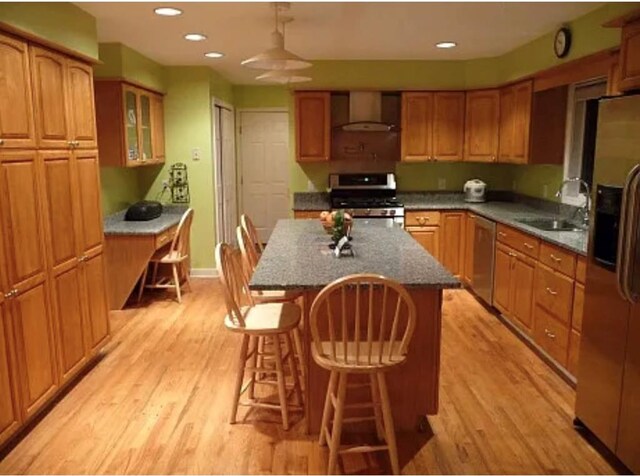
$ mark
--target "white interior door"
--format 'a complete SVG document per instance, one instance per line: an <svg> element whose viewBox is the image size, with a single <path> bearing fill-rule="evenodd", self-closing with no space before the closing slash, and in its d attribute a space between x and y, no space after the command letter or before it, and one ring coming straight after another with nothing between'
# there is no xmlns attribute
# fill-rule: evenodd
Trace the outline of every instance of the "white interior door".
<svg viewBox="0 0 640 476"><path fill-rule="evenodd" d="M214 106L214 129L216 157L216 186L217 208L217 237L220 242L235 243L236 239L235 229L238 223L237 190L237 174L235 150L235 137L234 114L231 109L217 105Z"/></svg>
<svg viewBox="0 0 640 476"><path fill-rule="evenodd" d="M277 220L289 217L289 145L288 112L242 112L240 116L241 138L242 208L244 213L252 219L263 242L267 242Z"/></svg>

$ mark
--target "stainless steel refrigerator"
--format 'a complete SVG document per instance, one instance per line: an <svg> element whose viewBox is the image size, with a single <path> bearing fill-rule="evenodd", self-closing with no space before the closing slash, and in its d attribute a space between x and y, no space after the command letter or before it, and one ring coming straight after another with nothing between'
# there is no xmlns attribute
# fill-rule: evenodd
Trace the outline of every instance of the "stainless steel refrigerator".
<svg viewBox="0 0 640 476"><path fill-rule="evenodd" d="M585 301L578 376L576 407L576 419L589 429L633 472L640 473L640 303L640 184L640 95L601 99L599 103L594 170L595 204L591 228L585 292Z"/></svg>

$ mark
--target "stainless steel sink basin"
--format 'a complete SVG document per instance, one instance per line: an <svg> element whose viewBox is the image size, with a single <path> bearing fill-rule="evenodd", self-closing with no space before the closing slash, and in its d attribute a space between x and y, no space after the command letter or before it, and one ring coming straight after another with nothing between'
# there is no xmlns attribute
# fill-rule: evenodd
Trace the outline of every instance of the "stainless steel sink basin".
<svg viewBox="0 0 640 476"><path fill-rule="evenodd" d="M518 219L515 221L544 231L583 231L583 228L563 219L543 218L538 219L533 218L529 219Z"/></svg>

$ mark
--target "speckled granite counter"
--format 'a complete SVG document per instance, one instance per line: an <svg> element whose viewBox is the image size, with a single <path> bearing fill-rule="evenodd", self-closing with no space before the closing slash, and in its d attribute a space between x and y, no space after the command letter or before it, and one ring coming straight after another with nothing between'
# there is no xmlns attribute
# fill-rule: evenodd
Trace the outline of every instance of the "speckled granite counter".
<svg viewBox="0 0 640 476"><path fill-rule="evenodd" d="M389 277L409 287L441 289L459 287L460 283L436 260L430 255L405 231L399 228L383 228L373 225L358 224L353 230L353 246L356 257L335 258L328 247L330 239L318 221L310 220L279 220L250 283L250 287L257 290L274 289L320 289L337 278L356 273L376 273Z"/></svg>
<svg viewBox="0 0 640 476"><path fill-rule="evenodd" d="M586 255L588 243L588 231L568 231L564 232L544 231L515 221L521 219L557 217L559 213L538 207L517 201L490 201L478 204L466 203L462 194L456 193L410 192L399 192L397 195L400 202L404 204L406 210L468 210L487 218L523 231L540 238L546 241L582 255ZM328 193L295 193L294 198L294 210L322 210L330 208Z"/></svg>
<svg viewBox="0 0 640 476"><path fill-rule="evenodd" d="M155 219L147 221L126 221L124 218L126 209L108 216L104 218L104 235L156 235L178 224L182 215L188 207L176 205L164 205L161 216Z"/></svg>

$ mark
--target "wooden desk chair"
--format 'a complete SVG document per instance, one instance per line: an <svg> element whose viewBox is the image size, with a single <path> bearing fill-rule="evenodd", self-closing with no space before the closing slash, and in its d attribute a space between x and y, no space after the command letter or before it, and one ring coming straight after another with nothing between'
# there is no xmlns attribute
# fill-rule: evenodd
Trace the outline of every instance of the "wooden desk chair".
<svg viewBox="0 0 640 476"><path fill-rule="evenodd" d="M252 299L247 280L239 258L234 250L226 243L217 244L215 252L218 272L223 286L227 313L224 321L226 328L243 336L239 360L230 423L236 423L238 405L281 410L284 430L289 430L289 410L302 410L302 395L291 335L298 327L302 311L298 305L291 303L268 303L256 304ZM268 403L255 398L255 384L276 385L278 389L279 404ZM270 350L258 349L258 339L271 337ZM276 375L276 380L257 379L256 376L265 374ZM292 391L298 404L289 408L289 398ZM291 377L292 382L288 393L286 380L287 374ZM241 396L248 391L248 399L241 402ZM245 384L244 378L247 371L251 376ZM265 364L273 362L275 366Z"/></svg>
<svg viewBox="0 0 640 476"><path fill-rule="evenodd" d="M250 242L252 243L256 250L258 260L265 248L264 247L262 242L252 220L245 214L242 214L240 218L240 225L246 232Z"/></svg>
<svg viewBox="0 0 640 476"><path fill-rule="evenodd" d="M170 246L159 249L151 258L149 263L153 265L153 270L151 282L147 285L148 266L144 269L138 296L139 303L144 289L166 289L171 288L176 290L177 300L181 304L181 287L180 280L182 276L191 290L188 266L190 234L194 213L193 209L189 208L182 216L177 229ZM160 265L170 265L172 270L172 276L158 278L158 269Z"/></svg>
<svg viewBox="0 0 640 476"><path fill-rule="evenodd" d="M243 269L246 274L247 281L249 281L257 266L260 256L260 252L254 240L252 240L247 229L241 225L236 228L238 244L242 255ZM252 298L256 303L293 302L302 297L302 293L293 291L281 290L263 290L259 291L251 291ZM298 365L301 375L302 381L305 381L306 371L302 341L299 329L295 329L293 334L298 360ZM265 339L259 339L259 350L264 350ZM243 215L246 219L245 223L251 223L247 216Z"/></svg>
<svg viewBox="0 0 640 476"><path fill-rule="evenodd" d="M385 374L406 360L407 351L415 326L416 308L408 292L398 283L382 276L365 274L358 274L339 279L328 285L318 295L311 306L310 323L313 342L312 353L314 362L331 372L325 401L319 440L320 445L329 444L330 453L327 474L335 474L338 453L381 451L388 450L394 475L400 473L393 419L387 388ZM343 422L358 422L375 421L377 436L384 444L373 446L340 447ZM348 375L355 374L368 374L371 397L371 404L345 405ZM345 418L344 411L350 408L372 408L374 415ZM331 431L329 425L333 415L333 423Z"/></svg>

